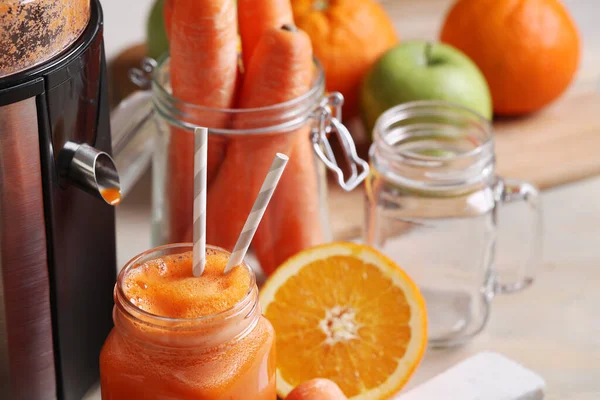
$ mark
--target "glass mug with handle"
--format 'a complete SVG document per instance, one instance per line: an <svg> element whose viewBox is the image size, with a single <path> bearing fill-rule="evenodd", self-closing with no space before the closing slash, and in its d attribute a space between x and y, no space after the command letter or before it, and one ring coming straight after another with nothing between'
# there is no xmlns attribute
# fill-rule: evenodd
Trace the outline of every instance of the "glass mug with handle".
<svg viewBox="0 0 600 400"><path fill-rule="evenodd" d="M365 241L391 257L414 278L425 296L428 311L430 344L434 347L445 347L464 343L483 330L489 317L491 301L496 294L516 292L529 286L534 280L534 268L540 251L540 213L537 190L531 183L501 178L496 175L492 126L486 119L471 110L445 102L419 101L393 107L380 116L374 129L374 142L370 150L371 173L366 183L366 224L364 234ZM504 204L523 200L529 206L526 217L529 223L520 222L520 231L511 233L525 249L518 263L502 267L496 263L499 209Z"/></svg>

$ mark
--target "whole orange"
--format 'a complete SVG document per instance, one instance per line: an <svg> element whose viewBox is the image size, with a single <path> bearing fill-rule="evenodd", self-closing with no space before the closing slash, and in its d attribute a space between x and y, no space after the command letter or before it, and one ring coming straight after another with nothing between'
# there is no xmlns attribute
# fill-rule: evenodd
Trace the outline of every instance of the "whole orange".
<svg viewBox="0 0 600 400"><path fill-rule="evenodd" d="M580 53L580 39L574 22L565 8L558 0L458 0L448 13L441 34L441 40L458 48L468 55L479 66L489 83L495 113L503 115L519 115L529 113L540 109L559 97L568 87L575 75L579 63Z"/></svg>
<svg viewBox="0 0 600 400"><path fill-rule="evenodd" d="M385 52L399 42L392 22L381 5L373 0L291 0L296 25L307 33L312 40L315 55L324 66L327 90L341 92L345 99L343 111L345 117L352 117L358 113L358 94L361 80L372 64Z"/></svg>

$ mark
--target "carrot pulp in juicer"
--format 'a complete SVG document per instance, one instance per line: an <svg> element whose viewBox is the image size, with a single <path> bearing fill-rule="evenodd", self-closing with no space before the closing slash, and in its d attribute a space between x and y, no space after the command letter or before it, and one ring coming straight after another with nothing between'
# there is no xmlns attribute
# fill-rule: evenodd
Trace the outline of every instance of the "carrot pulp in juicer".
<svg viewBox="0 0 600 400"><path fill-rule="evenodd" d="M57 55L77 40L86 28L90 17L90 0L1 0L0 5L0 77L11 75L40 64Z"/></svg>
<svg viewBox="0 0 600 400"><path fill-rule="evenodd" d="M256 285L251 270L244 265L235 268L228 274L223 273L230 254L217 248L208 247L205 272L200 278L192 275L192 251L155 257L124 268L120 275L115 292L114 328L105 342L100 358L102 400L140 399L237 399L275 400L275 369L274 332L269 322L261 315Z"/></svg>

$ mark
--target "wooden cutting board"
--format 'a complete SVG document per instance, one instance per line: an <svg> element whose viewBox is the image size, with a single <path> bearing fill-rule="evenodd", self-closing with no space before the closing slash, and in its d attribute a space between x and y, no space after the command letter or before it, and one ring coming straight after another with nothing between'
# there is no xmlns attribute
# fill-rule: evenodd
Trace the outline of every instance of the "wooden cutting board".
<svg viewBox="0 0 600 400"><path fill-rule="evenodd" d="M496 121L496 150L499 175L529 180L544 189L589 177L600 173L600 94L596 92L574 94L565 98L553 106L531 117Z"/></svg>

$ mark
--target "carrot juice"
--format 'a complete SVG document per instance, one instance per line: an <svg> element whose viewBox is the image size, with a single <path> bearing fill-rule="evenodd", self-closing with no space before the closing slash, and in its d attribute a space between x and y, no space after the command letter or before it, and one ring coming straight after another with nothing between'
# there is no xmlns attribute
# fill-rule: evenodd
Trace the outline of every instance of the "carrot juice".
<svg viewBox="0 0 600 400"><path fill-rule="evenodd" d="M135 257L121 271L114 291L115 305L113 313L114 327L105 343L100 356L102 400L147 399L237 399L275 400L275 336L272 326L261 314L254 272L244 263L226 274L222 273L229 258L229 253L219 248L207 246L207 261L204 274L199 278L192 275L192 244L172 244L154 249Z"/></svg>

